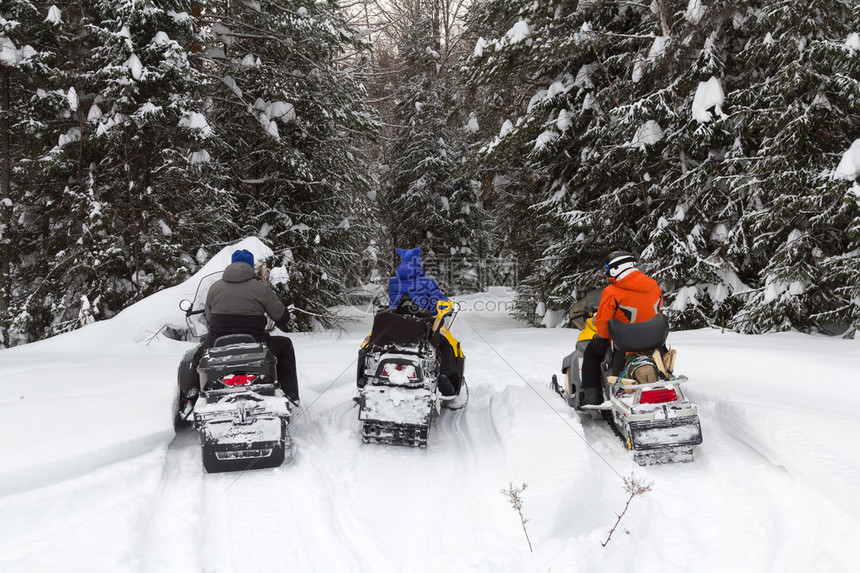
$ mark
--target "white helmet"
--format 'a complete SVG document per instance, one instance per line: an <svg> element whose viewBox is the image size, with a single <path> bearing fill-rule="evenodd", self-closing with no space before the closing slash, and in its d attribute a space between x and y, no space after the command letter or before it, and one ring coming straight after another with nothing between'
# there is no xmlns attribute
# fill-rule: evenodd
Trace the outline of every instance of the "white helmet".
<svg viewBox="0 0 860 573"><path fill-rule="evenodd" d="M605 276L616 279L630 270L635 269L635 257L631 253L624 251L614 251L608 256L604 265Z"/></svg>

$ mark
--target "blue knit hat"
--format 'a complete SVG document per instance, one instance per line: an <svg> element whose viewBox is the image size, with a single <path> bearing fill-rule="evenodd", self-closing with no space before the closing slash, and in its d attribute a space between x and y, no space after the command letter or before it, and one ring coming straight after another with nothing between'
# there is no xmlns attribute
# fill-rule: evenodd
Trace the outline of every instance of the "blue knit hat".
<svg viewBox="0 0 860 573"><path fill-rule="evenodd" d="M239 262L243 262L248 264L252 267L254 267L254 257L252 253L245 249L237 250L232 253L231 261L232 263Z"/></svg>

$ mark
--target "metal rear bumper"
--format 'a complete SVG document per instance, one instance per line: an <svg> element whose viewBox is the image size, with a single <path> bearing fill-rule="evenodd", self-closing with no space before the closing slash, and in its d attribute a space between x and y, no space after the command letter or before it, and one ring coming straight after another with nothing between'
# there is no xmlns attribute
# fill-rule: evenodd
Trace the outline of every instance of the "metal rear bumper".
<svg viewBox="0 0 860 573"><path fill-rule="evenodd" d="M633 450L652 450L680 446L689 446L702 444L702 432L698 415L662 419L643 421L633 421L629 422L631 446Z"/></svg>

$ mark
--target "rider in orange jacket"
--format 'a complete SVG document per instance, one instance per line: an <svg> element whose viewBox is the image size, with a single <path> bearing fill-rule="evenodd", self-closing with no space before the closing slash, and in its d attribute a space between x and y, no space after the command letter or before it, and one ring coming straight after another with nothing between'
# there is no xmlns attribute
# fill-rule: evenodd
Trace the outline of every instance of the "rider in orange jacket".
<svg viewBox="0 0 860 573"><path fill-rule="evenodd" d="M635 258L632 254L622 251L615 251L609 255L604 266L605 275L610 284L603 290L599 307L593 319L597 334L584 350L582 368L582 389L584 394L582 404L599 404L603 401L600 389L600 365L610 346L608 322L612 319L630 323L642 322L654 317L660 312L662 301L662 293L656 282L635 268Z"/></svg>

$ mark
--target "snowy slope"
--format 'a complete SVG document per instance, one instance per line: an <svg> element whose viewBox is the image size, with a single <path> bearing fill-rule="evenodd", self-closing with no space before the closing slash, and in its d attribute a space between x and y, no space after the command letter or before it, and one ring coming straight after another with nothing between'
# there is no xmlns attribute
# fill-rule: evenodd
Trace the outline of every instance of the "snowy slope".
<svg viewBox="0 0 860 573"><path fill-rule="evenodd" d="M699 403L705 441L691 464L638 468L610 429L596 422L582 422L547 385L576 338L572 330L523 328L503 312L511 294L501 290L462 298L465 306L451 329L464 345L471 399L464 411L445 411L434 423L427 450L362 445L354 402L354 358L371 318L355 309L344 309L358 319L344 331L295 335L303 411L291 430L298 447L294 462L276 469L217 475L203 473L195 432L172 430L175 366L191 345L148 334L182 318L176 305L194 286L183 284L142 302L113 319L43 342L0 353L0 572L367 571L860 571L854 540L860 539L859 394L852 385L860 343L794 334L752 337L709 330L672 333L669 343L679 349L678 370L690 376L689 395ZM601 546L627 499L621 478L632 473L655 484L651 493L635 499L610 544ZM518 516L500 492L511 484L529 484L522 496L534 553L530 554Z"/></svg>

